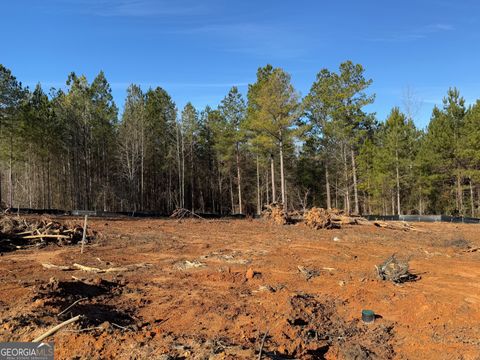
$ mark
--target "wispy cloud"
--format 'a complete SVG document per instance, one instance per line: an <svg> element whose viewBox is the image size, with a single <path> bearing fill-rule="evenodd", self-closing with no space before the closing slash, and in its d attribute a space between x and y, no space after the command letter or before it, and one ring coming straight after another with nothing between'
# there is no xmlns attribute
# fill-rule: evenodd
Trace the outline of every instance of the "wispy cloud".
<svg viewBox="0 0 480 360"><path fill-rule="evenodd" d="M217 45L222 51L263 57L298 58L305 54L307 47L303 29L293 29L284 24L239 22L237 23L222 23L193 26L178 29L168 30L172 33L183 35L210 37L218 41L212 43Z"/></svg>
<svg viewBox="0 0 480 360"><path fill-rule="evenodd" d="M389 34L385 34L379 37L374 37L365 39L372 42L407 42L419 40L427 38L441 32L445 32L452 31L455 29L453 25L449 24L439 23L435 23L412 29L394 32Z"/></svg>
<svg viewBox="0 0 480 360"><path fill-rule="evenodd" d="M167 16L182 16L197 15L203 12L205 8L200 2L196 2L189 0L178 0L174 1L162 0L81 0L71 4L76 6L69 7L69 11L73 11L95 16L110 17L144 17Z"/></svg>

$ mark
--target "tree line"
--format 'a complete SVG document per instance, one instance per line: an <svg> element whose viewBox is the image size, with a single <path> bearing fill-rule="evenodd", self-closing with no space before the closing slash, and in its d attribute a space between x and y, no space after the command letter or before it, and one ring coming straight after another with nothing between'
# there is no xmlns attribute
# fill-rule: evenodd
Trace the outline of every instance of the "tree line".
<svg viewBox="0 0 480 360"><path fill-rule="evenodd" d="M71 72L63 89L51 88L47 94L39 83L33 90L23 86L7 68L0 64L0 199L4 207L83 209L110 211L152 211L168 214L176 208L186 208L196 212L228 213L258 214L266 204L279 203L288 209L303 209L313 206L343 209L348 212L368 214L447 214L479 216L480 188L480 100L468 107L456 88L449 88L441 106L434 106L428 126L424 130L415 127L413 101L407 101L402 109L394 107L386 119L379 119L370 109L376 96L368 91L373 80L366 78L362 65L346 61L335 71L320 69L307 95L302 98L291 83L290 75L282 69L267 65L258 69L255 83L249 85L246 97L233 86L216 108L197 109L189 102L179 111L170 95L161 87L143 89L134 83L128 87L122 114L117 110L106 75L101 71L90 83L86 77Z"/></svg>

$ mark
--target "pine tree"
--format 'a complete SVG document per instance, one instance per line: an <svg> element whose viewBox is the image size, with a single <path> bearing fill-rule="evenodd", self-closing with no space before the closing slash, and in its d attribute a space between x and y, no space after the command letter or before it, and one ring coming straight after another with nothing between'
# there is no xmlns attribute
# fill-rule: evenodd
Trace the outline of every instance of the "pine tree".
<svg viewBox="0 0 480 360"><path fill-rule="evenodd" d="M272 70L264 79L262 69L257 73L257 87L252 87L256 93L249 94L249 101L252 101L251 109L249 120L249 128L258 134L266 135L272 139L278 147L280 164L280 181L282 205L286 208L286 196L285 177L284 154L285 146L291 141L293 134L293 128L300 116L299 107L298 95L290 82L290 76L281 69L277 68Z"/></svg>

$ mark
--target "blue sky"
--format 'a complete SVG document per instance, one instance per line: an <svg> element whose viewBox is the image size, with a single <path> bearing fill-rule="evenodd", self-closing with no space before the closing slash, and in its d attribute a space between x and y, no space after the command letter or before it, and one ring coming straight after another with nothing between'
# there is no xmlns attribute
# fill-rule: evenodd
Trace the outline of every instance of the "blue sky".
<svg viewBox="0 0 480 360"><path fill-rule="evenodd" d="M480 78L480 2L472 0L449 1L445 0L361 1L356 0L318 1L245 0L241 1L194 0L62 0L3 0L0 9L0 31L2 38L0 49L0 62L13 71L14 75L26 85L33 86L39 81L45 88L62 87L69 73L85 74L91 80L101 70L105 71L118 106L122 107L127 86L134 81L145 89L151 86L161 86L169 92L180 109L189 100L199 109L208 104L215 107L234 84L245 94L248 84L254 81L257 68L268 63L281 67L291 74L293 83L302 96L307 93L318 71L325 67L335 71L340 62L348 59L364 65L367 76L374 80L371 91L376 93L376 100L369 110L377 113L379 119L383 120L393 106L403 106L406 91L412 93L417 107L415 121L421 128L427 124L434 104L440 104L449 86L457 86L469 104L479 98Z"/></svg>

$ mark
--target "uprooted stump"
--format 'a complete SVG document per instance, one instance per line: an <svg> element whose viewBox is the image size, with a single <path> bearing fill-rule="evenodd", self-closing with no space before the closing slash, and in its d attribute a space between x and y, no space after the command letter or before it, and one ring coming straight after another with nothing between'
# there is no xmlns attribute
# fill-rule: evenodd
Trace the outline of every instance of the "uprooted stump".
<svg viewBox="0 0 480 360"><path fill-rule="evenodd" d="M281 204L273 203L265 206L265 210L262 213L262 218L272 221L276 224L281 225L285 225L291 223L291 219L289 217L288 213L286 212Z"/></svg>
<svg viewBox="0 0 480 360"><path fill-rule="evenodd" d="M304 218L306 225L315 229L331 229L340 228L344 225L357 225L369 223L367 219L357 215L349 215L340 210L336 209L327 209L314 207L304 213Z"/></svg>
<svg viewBox="0 0 480 360"><path fill-rule="evenodd" d="M392 255L381 264L375 267L378 275L380 279L390 281L394 283L402 283L410 281L414 281L418 279L417 275L410 273L408 261L402 261L397 259L395 255Z"/></svg>
<svg viewBox="0 0 480 360"><path fill-rule="evenodd" d="M40 220L11 215L2 215L0 218L0 252L9 251L31 246L44 246L53 243L60 246L65 245L71 245L76 244L82 241L83 233L83 227L77 224L72 226L47 218L41 218ZM95 238L95 232L88 230L86 236L86 241L89 242Z"/></svg>

